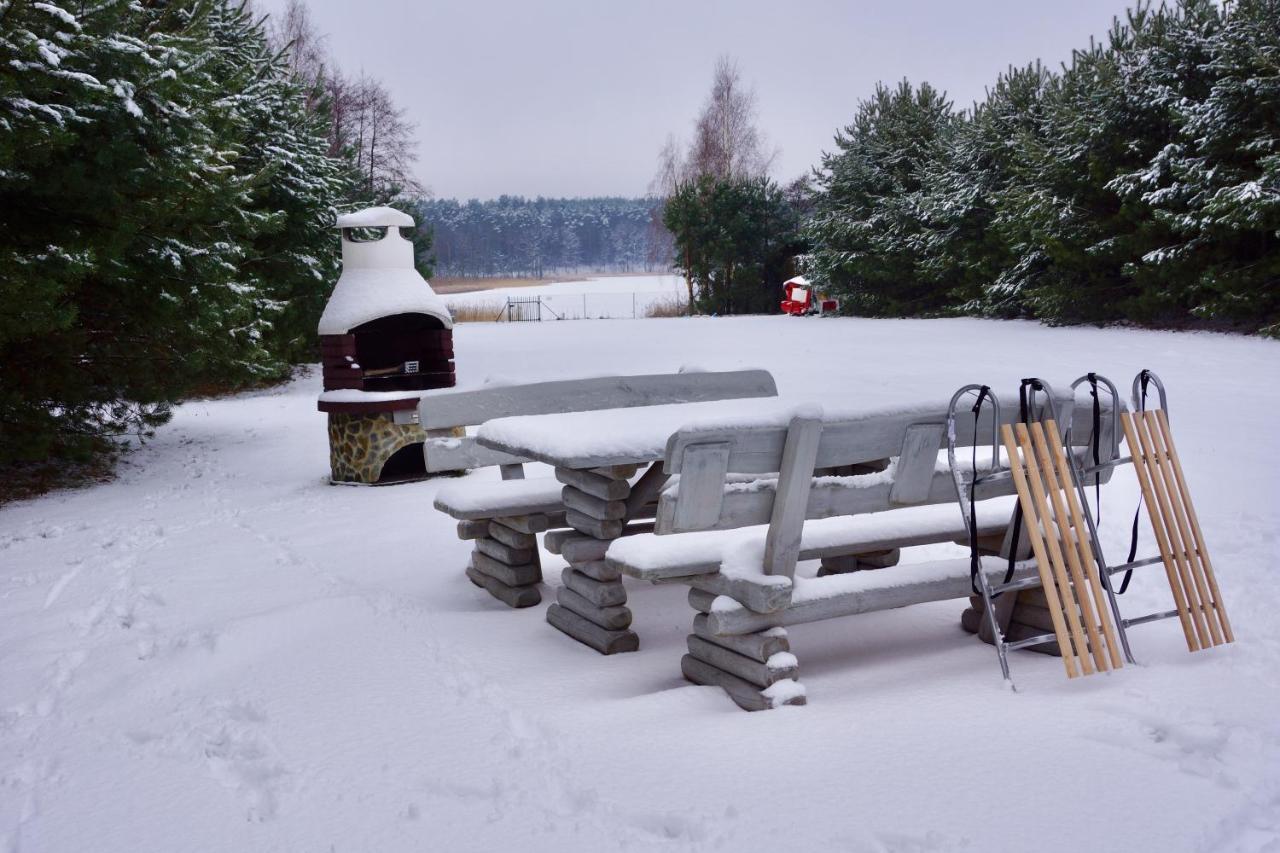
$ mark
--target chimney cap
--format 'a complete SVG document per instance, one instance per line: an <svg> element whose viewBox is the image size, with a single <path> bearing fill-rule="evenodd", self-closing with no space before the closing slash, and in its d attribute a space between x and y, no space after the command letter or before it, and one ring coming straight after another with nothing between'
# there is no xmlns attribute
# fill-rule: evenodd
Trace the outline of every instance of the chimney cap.
<svg viewBox="0 0 1280 853"><path fill-rule="evenodd" d="M415 221L411 216L393 208L385 206L367 208L359 211L340 215L336 218L335 227L340 229L351 228L380 227L411 227L415 225Z"/></svg>

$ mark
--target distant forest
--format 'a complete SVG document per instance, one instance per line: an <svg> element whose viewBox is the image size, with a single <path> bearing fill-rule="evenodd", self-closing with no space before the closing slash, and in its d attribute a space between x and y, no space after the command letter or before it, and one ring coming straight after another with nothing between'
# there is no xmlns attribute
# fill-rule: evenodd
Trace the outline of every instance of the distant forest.
<svg viewBox="0 0 1280 853"><path fill-rule="evenodd" d="M639 198L529 199L517 196L503 196L495 200L462 202L451 199L436 199L419 202L420 224L432 230L436 276L489 276L532 277L579 272L631 272L669 269L671 237L661 223L661 200Z"/></svg>

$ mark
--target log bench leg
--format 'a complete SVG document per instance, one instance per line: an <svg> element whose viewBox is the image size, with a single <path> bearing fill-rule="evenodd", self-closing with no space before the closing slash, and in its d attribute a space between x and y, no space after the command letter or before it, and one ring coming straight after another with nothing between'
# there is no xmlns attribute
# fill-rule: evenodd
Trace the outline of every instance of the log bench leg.
<svg viewBox="0 0 1280 853"><path fill-rule="evenodd" d="M627 596L619 574L606 566L602 558L608 542L624 534L630 486L627 477L635 473L634 465L585 471L558 468L555 475L565 485L562 491L567 525L582 535L571 537L559 551L569 564L562 574L563 585L557 593L557 601L547 609L547 622L574 639L605 655L638 651L640 638L630 629L632 614L626 606Z"/></svg>
<svg viewBox="0 0 1280 853"><path fill-rule="evenodd" d="M717 636L708 630L706 614L695 615L692 634L687 637L688 654L681 659L681 670L686 679L696 684L721 687L738 706L749 711L772 709L785 705L805 705L807 700L804 686L798 683L798 661L791 653L786 629L774 628L753 634L733 636Z"/></svg>
<svg viewBox="0 0 1280 853"><path fill-rule="evenodd" d="M526 518L517 519L507 518L490 519L486 522L467 522L466 532L474 542L474 549L466 574L473 584L484 589L495 598L513 608L525 608L541 603L540 585L542 577L537 540ZM464 530L461 524L458 533L463 534Z"/></svg>
<svg viewBox="0 0 1280 853"><path fill-rule="evenodd" d="M1042 589L1034 588L1019 591L1014 598L1012 592L996 600L997 614L1007 641L1016 641L1047 633L1052 633L1053 629ZM970 605L961 613L961 625L964 630L978 635L985 643L994 643L989 631L982 597L974 595L969 598ZM1055 656L1062 656L1058 644L1054 641L1029 647L1027 650ZM1011 597L1011 603L1004 602Z"/></svg>

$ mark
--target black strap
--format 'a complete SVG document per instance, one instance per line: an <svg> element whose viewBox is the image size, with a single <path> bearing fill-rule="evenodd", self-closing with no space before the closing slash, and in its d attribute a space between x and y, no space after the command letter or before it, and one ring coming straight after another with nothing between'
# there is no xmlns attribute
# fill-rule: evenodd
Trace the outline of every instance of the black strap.
<svg viewBox="0 0 1280 853"><path fill-rule="evenodd" d="M1138 544L1139 522L1143 499L1140 491L1139 498L1132 525L1130 548L1126 562L1130 563L1135 560ZM1139 412L1145 411L1149 384L1151 375L1150 370L1144 369L1139 373L1140 393ZM1128 587L1134 570L1129 569L1124 576L1116 594L1124 594ZM1135 467L1140 464L1138 447L1129 447L1130 453Z"/></svg>
<svg viewBox="0 0 1280 853"><path fill-rule="evenodd" d="M1023 509L1020 501L1015 504L1012 522L1013 530L1004 583L1008 583L1012 581L1015 571L1020 542L1021 531L1023 524ZM1027 392L1029 388L1041 388L1039 381L1033 378L1022 379L1019 391L1019 421L1024 424L1029 424L1031 419L1031 399ZM1014 464L1014 460L1010 459L1010 465Z"/></svg>
<svg viewBox="0 0 1280 853"><path fill-rule="evenodd" d="M972 410L974 417L974 439L972 448L971 471L971 480L969 488L969 540L971 555L971 590L976 596L981 594L976 578L981 567L981 560L979 554L975 499L977 472L977 447L978 429L981 407L990 394L990 387L983 385L979 390L977 398Z"/></svg>

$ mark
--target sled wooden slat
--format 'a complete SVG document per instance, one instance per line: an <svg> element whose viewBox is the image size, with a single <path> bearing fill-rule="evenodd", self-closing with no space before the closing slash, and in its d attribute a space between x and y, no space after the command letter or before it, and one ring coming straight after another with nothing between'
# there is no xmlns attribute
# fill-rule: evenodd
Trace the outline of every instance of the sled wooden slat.
<svg viewBox="0 0 1280 853"><path fill-rule="evenodd" d="M1088 536L1088 530L1082 509L1072 485L1072 475L1064 446L1059 442L1052 442L1051 447L1056 467L1064 487L1065 498L1071 518L1073 544L1078 550L1083 569L1088 581L1089 592L1092 596L1106 643L1112 669L1122 668L1123 662L1120 645L1111 619L1105 592L1102 587L1101 577Z"/></svg>
<svg viewBox="0 0 1280 853"><path fill-rule="evenodd" d="M1074 655L1066 653L1072 646L1055 576L1039 524L1023 524L1031 544L1055 635L1058 639L1059 648L1063 651L1062 658L1068 677L1073 678L1080 675ZM1024 506L1032 505L1034 501L1028 481L1027 473L1019 462L1018 444L1015 440L1013 429L1010 425L1004 425L1001 430L1003 442L1010 461L1010 467L1017 494Z"/></svg>
<svg viewBox="0 0 1280 853"><path fill-rule="evenodd" d="M1179 572L1176 566L1168 537L1159 511L1149 470L1146 450L1140 439L1134 416L1128 412L1120 413L1121 426L1132 457L1142 496L1145 503L1177 612L1189 650L1193 652L1201 648Z"/></svg>
<svg viewBox="0 0 1280 853"><path fill-rule="evenodd" d="M1194 505L1187 487L1179 457L1169 427L1167 416L1163 410L1156 410L1156 422L1161 432L1165 449L1179 489L1183 497L1197 554L1201 562L1212 599L1214 612L1220 623L1225 643L1234 642L1234 634L1224 607L1210 556L1206 547L1202 531Z"/></svg>
<svg viewBox="0 0 1280 853"><path fill-rule="evenodd" d="M1069 517L1062 498L1062 486L1058 480L1048 449L1044 427L1038 421L1028 428L1032 449L1036 456L1052 515L1039 515L1051 538L1053 534L1048 530L1050 516L1058 529L1057 546L1065 562L1071 590L1075 596L1075 604L1087 638L1088 648L1077 648L1077 652L1083 656L1091 652L1096 669L1105 672L1108 668L1106 658L1101 648L1101 643L1087 588L1087 582L1080 564L1078 549L1075 545ZM1073 617L1077 613L1073 607L1069 612ZM1064 600L1070 603L1071 599L1064 596Z"/></svg>
<svg viewBox="0 0 1280 853"><path fill-rule="evenodd" d="M1191 576L1190 564L1173 518L1165 483L1160 473L1154 441L1147 428L1145 419L1139 415L1132 420L1142 451L1141 460L1146 469L1156 501L1148 506L1149 515L1159 513L1182 590L1195 630L1198 650L1212 644L1202 604Z"/></svg>
<svg viewBox="0 0 1280 853"><path fill-rule="evenodd" d="M1080 674L1073 648L1083 648L1083 643L1078 624L1068 626L1066 617L1071 611L1063 607L1059 588L1061 584L1063 595L1070 596L1071 592L1065 582L1060 561L1052 560L1038 520L1039 512L1043 512L1043 488L1034 469L1034 455L1027 446L1020 460L1019 447L1026 434L1025 426L1020 430L1016 441L1013 426L1005 424L1000 428L1016 490L1024 510L1024 529L1030 540L1054 629L1068 678L1075 678ZM1092 672L1091 664L1084 660L1085 674ZM1077 644L1073 646L1073 637L1077 638Z"/></svg>
<svg viewBox="0 0 1280 853"><path fill-rule="evenodd" d="M1181 545L1178 549L1185 557L1192 580L1208 629L1212 646L1223 644L1223 637L1213 607L1213 603L1194 540L1191 534L1184 506L1184 497L1173 475L1162 437L1162 431L1154 411L1146 411L1144 417L1146 430L1151 439L1157 467L1165 487L1172 516L1172 525L1167 520L1165 525L1176 532Z"/></svg>
<svg viewBox="0 0 1280 853"><path fill-rule="evenodd" d="M1097 572L1092 559L1091 541L1075 499L1074 484L1064 458L1059 462L1053 448L1061 449L1060 434L1053 419L1034 424L1030 427L1036 452L1046 478L1046 484L1063 548L1090 646L1089 650L1099 671L1106 671L1122 666Z"/></svg>
<svg viewBox="0 0 1280 853"><path fill-rule="evenodd" d="M1052 531L1047 482L1038 462L1030 432L1025 424L1015 424L1014 429L1022 454L1022 461L1026 468L1032 499L1031 506L1023 505L1024 528L1036 527L1041 528L1057 588L1058 596L1070 634L1070 643L1062 646L1063 637L1059 638L1060 646L1076 656L1084 675L1094 674L1097 670L1089 656L1087 643L1066 560L1058 537Z"/></svg>

